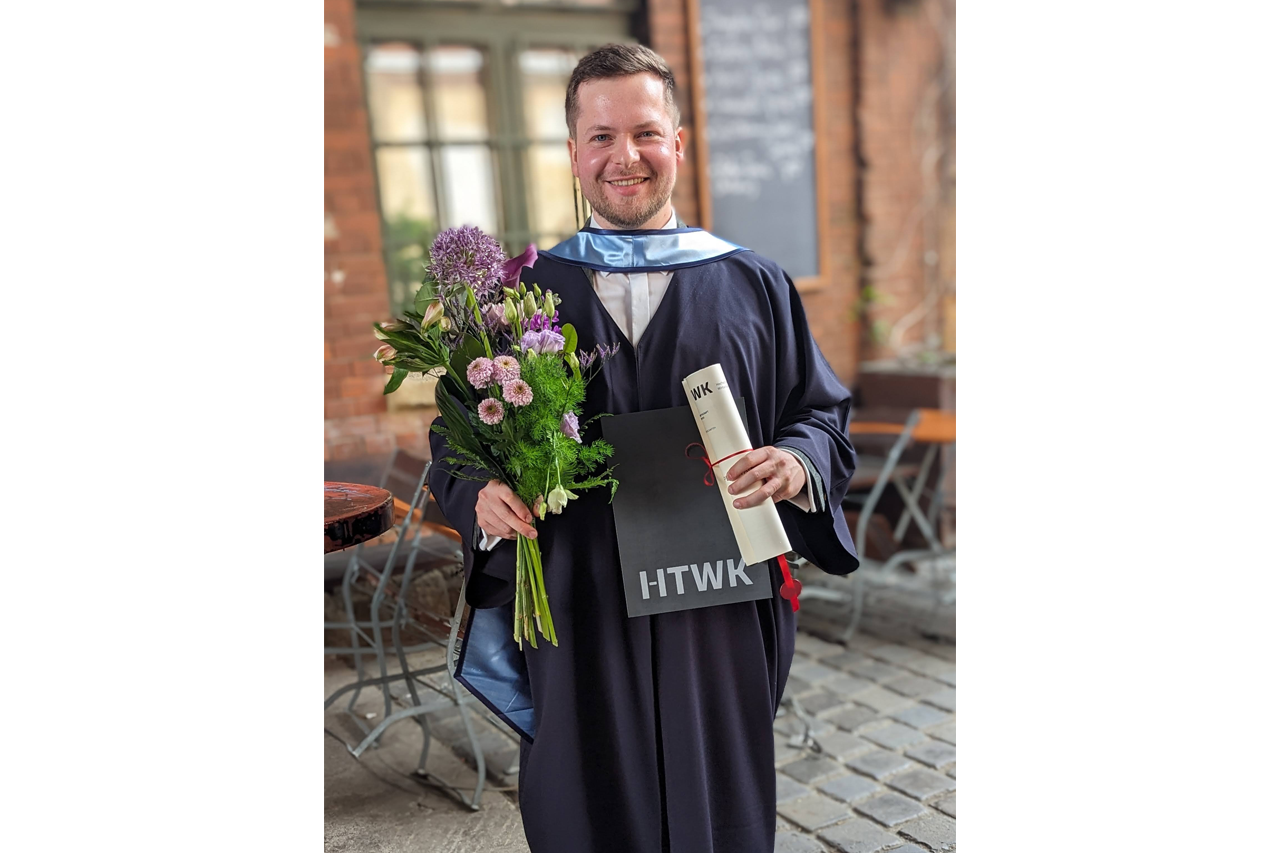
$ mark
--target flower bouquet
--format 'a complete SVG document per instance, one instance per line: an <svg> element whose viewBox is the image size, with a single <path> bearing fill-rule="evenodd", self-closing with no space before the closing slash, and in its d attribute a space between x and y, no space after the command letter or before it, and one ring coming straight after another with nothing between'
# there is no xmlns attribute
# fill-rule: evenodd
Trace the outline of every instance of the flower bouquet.
<svg viewBox="0 0 1280 853"><path fill-rule="evenodd" d="M497 480L509 486L541 521L547 513L558 514L583 490L609 484L612 495L618 486L609 469L597 471L613 451L602 439L583 445L579 430L586 385L619 345L601 346L590 352L577 351L577 335L572 325L559 323L560 297L535 285L530 289L520 280L522 269L533 265L538 253L531 244L521 256L508 260L497 242L477 228L468 226L443 231L435 238L414 307L394 322L373 324L376 337L385 342L374 356L392 371L383 394L396 390L410 372L437 376L436 400L444 424L431 427L444 437L454 456L448 457L454 477L482 481ZM537 646L537 634L558 645L543 578L538 542L517 534L514 639Z"/></svg>

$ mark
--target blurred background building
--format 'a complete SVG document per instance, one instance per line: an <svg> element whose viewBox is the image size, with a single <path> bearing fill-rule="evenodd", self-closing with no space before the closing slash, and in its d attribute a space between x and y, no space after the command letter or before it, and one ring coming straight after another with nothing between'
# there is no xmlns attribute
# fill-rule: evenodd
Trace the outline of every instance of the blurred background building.
<svg viewBox="0 0 1280 853"><path fill-rule="evenodd" d="M547 249L578 228L563 112L565 84L579 56L606 42L640 42L658 51L673 68L689 148L673 198L680 217L781 261L800 287L812 330L829 362L863 408L954 407L955 299L954 0L325 0L325 477L358 480L397 447L425 450L433 408L429 382L411 380L386 398L371 325L413 299L430 239L442 228L471 223L494 235L514 254L530 242ZM793 245L808 247L783 263Z"/></svg>

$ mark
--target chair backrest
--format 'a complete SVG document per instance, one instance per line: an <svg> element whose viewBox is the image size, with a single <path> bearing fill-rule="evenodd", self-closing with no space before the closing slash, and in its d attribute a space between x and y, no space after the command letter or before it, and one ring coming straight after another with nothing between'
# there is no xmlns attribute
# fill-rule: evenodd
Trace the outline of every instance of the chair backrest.
<svg viewBox="0 0 1280 853"><path fill-rule="evenodd" d="M422 476L428 460L401 449L396 449L384 473L380 486L391 492L394 498L412 507L416 507L420 499L419 488L422 481Z"/></svg>

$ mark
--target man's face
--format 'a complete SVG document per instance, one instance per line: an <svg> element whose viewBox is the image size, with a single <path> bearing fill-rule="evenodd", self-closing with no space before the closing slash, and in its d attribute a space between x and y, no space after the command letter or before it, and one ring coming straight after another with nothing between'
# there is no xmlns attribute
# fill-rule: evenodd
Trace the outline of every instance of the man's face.
<svg viewBox="0 0 1280 853"><path fill-rule="evenodd" d="M670 216L670 197L675 183L677 168L684 156L683 130L675 128L665 105L663 82L655 75L646 73L586 81L578 89L579 112L573 137L568 142L573 174L580 179L582 189L599 224L619 229L661 228Z"/></svg>

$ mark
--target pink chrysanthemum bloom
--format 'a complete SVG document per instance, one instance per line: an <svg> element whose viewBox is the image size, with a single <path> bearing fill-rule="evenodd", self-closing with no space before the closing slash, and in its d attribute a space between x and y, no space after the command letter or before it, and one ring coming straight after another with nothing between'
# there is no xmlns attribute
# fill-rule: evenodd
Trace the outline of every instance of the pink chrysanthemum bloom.
<svg viewBox="0 0 1280 853"><path fill-rule="evenodd" d="M525 381L517 379L504 383L502 387L502 395L505 400L513 405L520 406L528 405L533 399L533 393L531 388Z"/></svg>
<svg viewBox="0 0 1280 853"><path fill-rule="evenodd" d="M493 372L494 364L490 359L483 357L478 357L468 365L466 373L468 382L476 389L483 389L493 381Z"/></svg>
<svg viewBox="0 0 1280 853"><path fill-rule="evenodd" d="M494 398L490 397L482 401L478 407L479 416L484 423L491 426L496 425L502 421L504 416L504 408L501 402Z"/></svg>
<svg viewBox="0 0 1280 853"><path fill-rule="evenodd" d="M512 356L504 355L493 358L493 377L492 381L503 384L520 378L520 371L519 362Z"/></svg>

